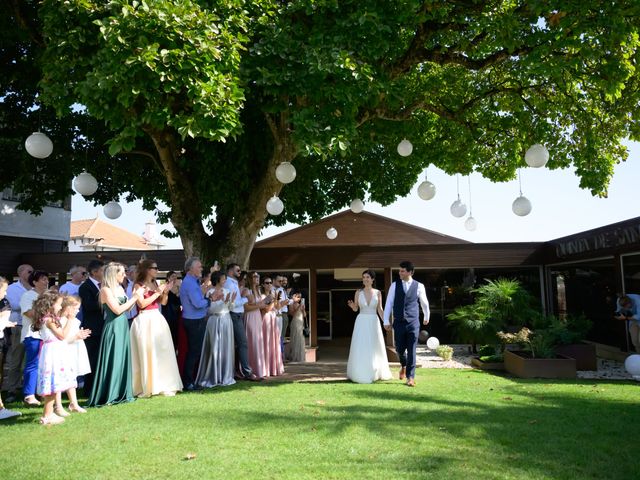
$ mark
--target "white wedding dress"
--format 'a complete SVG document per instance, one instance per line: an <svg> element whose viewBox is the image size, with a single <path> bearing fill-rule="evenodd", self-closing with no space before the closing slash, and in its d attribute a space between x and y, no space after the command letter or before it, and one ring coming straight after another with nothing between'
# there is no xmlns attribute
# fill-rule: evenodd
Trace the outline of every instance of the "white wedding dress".
<svg viewBox="0 0 640 480"><path fill-rule="evenodd" d="M377 291L373 292L370 304L366 304L365 293L361 290L358 296L359 313L355 322L351 343L347 369L347 378L356 383L371 383L378 380L391 380L392 376L389 366L383 337L377 313L378 299Z"/></svg>

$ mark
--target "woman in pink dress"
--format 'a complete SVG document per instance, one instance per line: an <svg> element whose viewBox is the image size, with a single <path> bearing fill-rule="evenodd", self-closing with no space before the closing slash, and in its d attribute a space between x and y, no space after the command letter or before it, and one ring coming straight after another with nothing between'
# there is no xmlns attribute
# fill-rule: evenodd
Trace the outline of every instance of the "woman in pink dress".
<svg viewBox="0 0 640 480"><path fill-rule="evenodd" d="M264 344L263 329L263 317L261 309L265 307L263 300L263 296L259 291L260 275L256 272L249 272L246 281L246 288L241 291L241 295L246 295L248 300L244 307L244 318L246 335L248 343L249 364L253 372L258 378L262 378L268 375Z"/></svg>
<svg viewBox="0 0 640 480"><path fill-rule="evenodd" d="M284 305L280 300L272 286L272 279L267 275L263 280L262 285L262 292L264 296L262 301L264 306L262 310L263 316L263 335L266 363L266 369L268 376L277 376L284 374L284 367L280 342L280 330L278 327L276 315L278 310Z"/></svg>

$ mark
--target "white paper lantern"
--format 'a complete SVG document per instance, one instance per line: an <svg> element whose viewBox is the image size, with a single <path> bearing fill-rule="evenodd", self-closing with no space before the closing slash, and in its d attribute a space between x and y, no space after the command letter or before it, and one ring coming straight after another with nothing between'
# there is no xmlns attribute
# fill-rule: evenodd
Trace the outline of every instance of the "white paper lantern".
<svg viewBox="0 0 640 480"><path fill-rule="evenodd" d="M84 196L91 196L97 191L98 187L98 183L91 173L83 172L74 179L73 184L75 191Z"/></svg>
<svg viewBox="0 0 640 480"><path fill-rule="evenodd" d="M404 157L411 155L413 148L413 147L410 141L406 139L404 139L398 144L397 149L398 154Z"/></svg>
<svg viewBox="0 0 640 480"><path fill-rule="evenodd" d="M634 354L627 357L624 364L626 371L634 377L635 379L640 380L640 355Z"/></svg>
<svg viewBox="0 0 640 480"><path fill-rule="evenodd" d="M471 231L475 231L477 227L477 222L473 216L469 216L466 220L464 225L466 230Z"/></svg>
<svg viewBox="0 0 640 480"><path fill-rule="evenodd" d="M25 141L25 147L28 153L32 156L36 158L43 159L48 157L52 153L53 149L53 144L51 140L44 134L40 132L33 132Z"/></svg>
<svg viewBox="0 0 640 480"><path fill-rule="evenodd" d="M531 167L535 168L539 168L545 166L549 159L549 153L545 146L540 144L534 144L526 151L525 156L525 162Z"/></svg>
<svg viewBox="0 0 640 480"><path fill-rule="evenodd" d="M353 200L352 201L350 205L350 209L353 213L358 214L362 212L364 208L364 203L361 199L357 198Z"/></svg>
<svg viewBox="0 0 640 480"><path fill-rule="evenodd" d="M455 217L457 218L461 218L462 217L466 214L467 210L467 206L459 199L458 199L452 203L450 209L451 214Z"/></svg>
<svg viewBox="0 0 640 480"><path fill-rule="evenodd" d="M512 209L513 213L519 216L525 216L529 214L532 209L532 204L525 196L521 195L515 199L512 205Z"/></svg>
<svg viewBox="0 0 640 480"><path fill-rule="evenodd" d="M282 213L284 209L284 205L282 201L278 197L274 195L274 196L270 198L267 202L266 207L268 213L272 215L278 215Z"/></svg>
<svg viewBox="0 0 640 480"><path fill-rule="evenodd" d="M331 227L326 231L326 235L328 239L333 240L336 238L337 238L338 234L337 230L333 227Z"/></svg>
<svg viewBox="0 0 640 480"><path fill-rule="evenodd" d="M439 339L436 337L429 337L427 340L427 347L431 350L435 350L440 344Z"/></svg>
<svg viewBox="0 0 640 480"><path fill-rule="evenodd" d="M296 170L294 166L289 162L283 162L278 165L275 172L277 180L284 184L288 184L294 181L296 177Z"/></svg>
<svg viewBox="0 0 640 480"><path fill-rule="evenodd" d="M421 199L426 201L431 199L435 197L436 192L436 188L434 184L426 180L419 185L418 190L418 195Z"/></svg>
<svg viewBox="0 0 640 480"><path fill-rule="evenodd" d="M116 219L120 217L122 213L122 208L118 202L114 201L110 201L105 205L103 210L106 217L110 219Z"/></svg>

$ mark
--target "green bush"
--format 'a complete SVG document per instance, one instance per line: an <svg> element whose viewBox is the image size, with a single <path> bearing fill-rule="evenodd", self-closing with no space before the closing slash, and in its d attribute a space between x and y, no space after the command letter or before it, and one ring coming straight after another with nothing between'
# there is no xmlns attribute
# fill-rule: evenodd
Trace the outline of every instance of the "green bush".
<svg viewBox="0 0 640 480"><path fill-rule="evenodd" d="M452 326L458 341L472 344L473 352L477 351L476 345L481 342L487 343L495 340L496 332L509 326L521 326L540 316L539 311L535 308L536 300L517 280L500 278L496 280L487 280L485 284L471 291L475 298L474 304L459 307L446 317Z"/></svg>

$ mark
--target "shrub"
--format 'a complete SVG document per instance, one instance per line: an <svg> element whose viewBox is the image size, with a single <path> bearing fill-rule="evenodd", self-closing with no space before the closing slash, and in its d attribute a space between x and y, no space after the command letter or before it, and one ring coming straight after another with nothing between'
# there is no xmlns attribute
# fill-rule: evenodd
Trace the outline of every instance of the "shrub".
<svg viewBox="0 0 640 480"><path fill-rule="evenodd" d="M447 361L452 359L453 353L453 349L451 346L445 345L441 345L436 348L436 352L438 356L440 356L443 360Z"/></svg>

